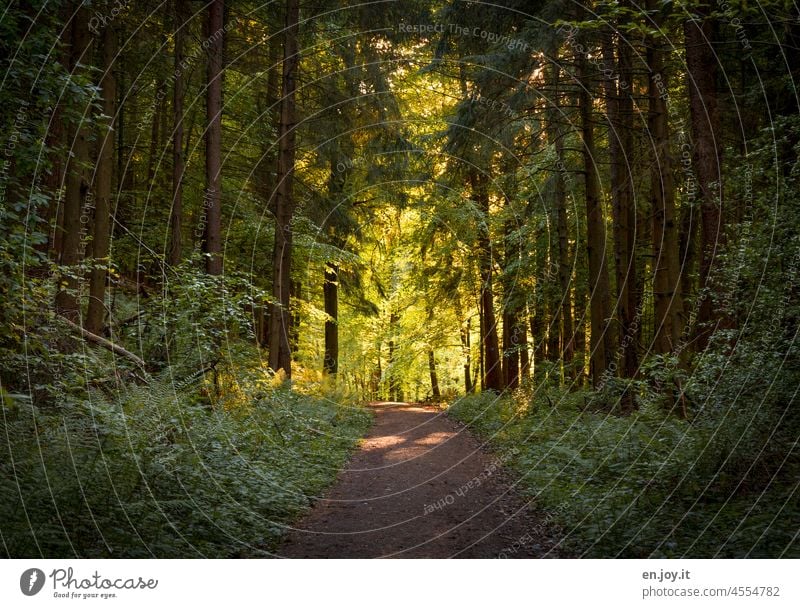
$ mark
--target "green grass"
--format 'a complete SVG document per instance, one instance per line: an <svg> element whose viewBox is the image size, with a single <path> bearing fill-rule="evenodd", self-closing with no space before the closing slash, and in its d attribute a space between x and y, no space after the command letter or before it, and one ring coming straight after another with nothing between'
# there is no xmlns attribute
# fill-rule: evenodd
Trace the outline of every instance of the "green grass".
<svg viewBox="0 0 800 608"><path fill-rule="evenodd" d="M5 398L0 423L4 446L0 461L0 548L9 557L218 557L267 555L280 541L287 523L296 518L329 486L370 423L371 415L365 409L282 389L240 390L233 398L210 405L199 390L182 389L177 395L166 378L141 386L128 385L113 397L92 392L90 398L37 408L27 401Z"/></svg>
<svg viewBox="0 0 800 608"><path fill-rule="evenodd" d="M800 528L800 494L797 490L797 459L762 478L763 459L744 442L736 442L719 431L721 427L699 417L692 423L669 416L655 406L647 406L627 417L585 409L593 394L586 392L567 393L551 387L549 402L542 394L505 396L485 394L462 398L453 404L448 413L491 443L512 473L522 493L533 498L562 527L567 548L579 555L597 557L800 557L800 546L794 537ZM786 453L785 446L775 446L777 453Z"/></svg>

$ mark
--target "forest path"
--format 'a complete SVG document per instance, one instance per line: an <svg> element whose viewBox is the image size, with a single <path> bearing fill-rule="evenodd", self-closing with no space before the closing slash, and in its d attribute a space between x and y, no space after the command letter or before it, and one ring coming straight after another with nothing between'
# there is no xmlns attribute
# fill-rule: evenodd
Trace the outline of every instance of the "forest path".
<svg viewBox="0 0 800 608"><path fill-rule="evenodd" d="M429 558L556 557L557 535L547 529L547 518L532 510L523 499L514 493L500 465L465 428L432 407L405 403L374 403L375 422L357 451L330 491L290 533L278 551L280 557L307 558L374 558L378 557Z"/></svg>

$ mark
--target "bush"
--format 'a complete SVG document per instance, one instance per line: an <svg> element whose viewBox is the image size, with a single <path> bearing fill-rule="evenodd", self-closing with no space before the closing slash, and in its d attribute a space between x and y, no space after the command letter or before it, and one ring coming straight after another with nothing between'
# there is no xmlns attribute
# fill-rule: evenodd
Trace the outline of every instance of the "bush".
<svg viewBox="0 0 800 608"><path fill-rule="evenodd" d="M4 394L2 434L10 438L0 462L0 525L5 553L10 557L228 557L239 554L266 555L280 539L286 523L299 516L333 479L369 423L369 414L364 409L274 389L256 401L220 401L212 408L196 399L197 390L178 390L164 378L143 386L128 386L113 400L94 391L88 399L40 408L27 401Z"/></svg>
<svg viewBox="0 0 800 608"><path fill-rule="evenodd" d="M488 440L500 453L504 461L517 477L521 491L530 496L564 528L566 546L578 554L595 557L759 557L800 556L800 549L793 537L800 525L800 502L794 490L798 472L797 464L773 462L769 476L754 484L765 471L761 455L765 446L763 432L771 427L768 414L761 420L730 409L727 414L739 418L739 424L726 422L725 433L721 433L721 411L697 413L695 422L668 415L660 403L646 394L641 409L623 418L585 407L595 396L590 392L562 393L561 399L533 394L533 403L524 401L521 393L501 398L484 394L463 398L452 405L448 413ZM792 453L786 442L769 448L777 454ZM730 443L737 432L742 441Z"/></svg>

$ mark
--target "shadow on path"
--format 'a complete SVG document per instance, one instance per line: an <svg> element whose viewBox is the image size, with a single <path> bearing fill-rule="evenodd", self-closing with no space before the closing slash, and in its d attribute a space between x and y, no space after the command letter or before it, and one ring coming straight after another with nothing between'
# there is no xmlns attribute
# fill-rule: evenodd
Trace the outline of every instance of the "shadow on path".
<svg viewBox="0 0 800 608"><path fill-rule="evenodd" d="M482 450L481 445L468 431L434 408L406 403L381 402L370 405L375 408L375 422L356 453L331 490L290 533L278 552L279 557L318 558L428 557L432 558L555 557L557 541L548 534L541 515L526 507L526 502L509 489L508 479L496 460Z"/></svg>

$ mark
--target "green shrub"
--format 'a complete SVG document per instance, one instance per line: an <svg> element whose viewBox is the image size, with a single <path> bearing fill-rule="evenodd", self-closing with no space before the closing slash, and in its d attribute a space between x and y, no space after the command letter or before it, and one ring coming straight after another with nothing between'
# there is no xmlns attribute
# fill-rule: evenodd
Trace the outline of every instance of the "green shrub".
<svg viewBox="0 0 800 608"><path fill-rule="evenodd" d="M251 404L221 402L212 407L198 403L188 389L176 390L170 382L162 378L144 386L130 386L113 399L93 391L89 399L40 408L27 401L5 396L1 429L7 439L0 463L0 528L4 551L10 557L221 557L267 554L281 537L285 524L295 518L330 484L369 423L369 414L364 409L274 389Z"/></svg>
<svg viewBox="0 0 800 608"><path fill-rule="evenodd" d="M765 420L744 416L741 410L728 412L739 419L723 428L719 412L696 413L694 422L668 415L658 401L645 395L641 409L628 416L617 416L587 407L595 396L589 391L545 396L534 393L527 403L522 393L500 398L487 394L466 397L453 404L448 413L490 442L519 481L518 487L563 527L566 545L577 554L595 557L743 557L799 556L800 548L792 539L800 524L800 502L794 492L798 465L773 466L771 476L754 486L761 451L770 416L765 413ZM785 443L769 448L777 453L792 453ZM737 432L741 441L730 443Z"/></svg>

